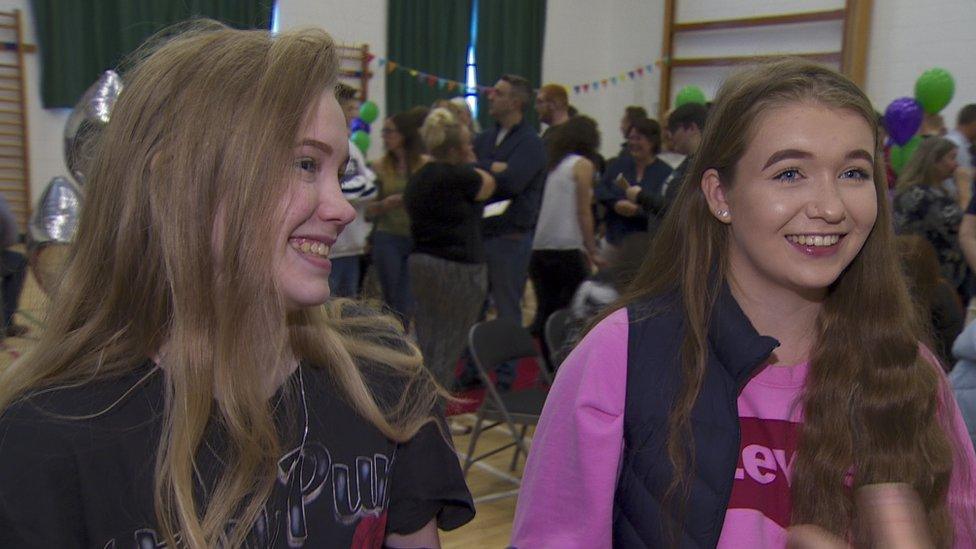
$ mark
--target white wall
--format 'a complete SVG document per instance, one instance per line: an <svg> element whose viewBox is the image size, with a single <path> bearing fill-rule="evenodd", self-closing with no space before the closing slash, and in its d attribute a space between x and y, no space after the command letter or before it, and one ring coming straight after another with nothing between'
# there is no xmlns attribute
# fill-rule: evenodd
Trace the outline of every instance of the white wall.
<svg viewBox="0 0 976 549"><path fill-rule="evenodd" d="M543 83L560 83L569 86L570 101L580 112L592 117L598 122L602 136L601 152L608 157L617 155L622 138L618 128L625 106L642 105L651 113L657 112L660 81L656 66L651 74L586 93L574 94L572 86L601 79L653 63L660 57L663 32L662 22L664 9L662 0L604 0L597 4L589 0L548 0L542 75Z"/></svg>
<svg viewBox="0 0 976 549"><path fill-rule="evenodd" d="M867 65L866 92L881 112L893 98L913 95L914 82L924 70L938 65L950 71L956 79L956 97L942 113L951 129L957 112L966 103L976 103L976 65L972 64L976 46L976 0L874 0ZM661 56L664 8L662 0L604 0L598 7L585 0L549 0L543 62L543 80L571 85L599 78ZM839 21L806 24L732 31L706 31L677 35L674 56L687 57L839 50L843 30ZM642 104L655 116L659 101L659 77L654 76L596 93L571 95L571 101L583 112L597 118L604 136L603 154L614 153L619 139L617 127L623 108L629 104ZM844 7L844 0L678 0L676 19L682 22L837 9ZM711 99L729 68L677 68L672 73L672 92L690 84L699 85Z"/></svg>
<svg viewBox="0 0 976 549"><path fill-rule="evenodd" d="M914 81L927 69L937 66L947 69L953 74L956 84L954 100L942 111L947 127L953 129L959 108L967 104L976 103L976 0L936 0L921 2L914 0L874 0L870 47L868 55L866 91L880 112L895 98L914 95Z"/></svg>
<svg viewBox="0 0 976 549"><path fill-rule="evenodd" d="M386 57L386 35L387 25L386 0L277 0L279 8L279 31L306 26L318 26L329 32L337 42L347 45L359 46L364 43L369 45L370 51L375 55ZM375 102L380 108L379 122L386 117L385 108L385 71L374 61L371 66L374 73L369 85L369 99ZM382 152L380 132L382 123L373 123L369 158L378 157Z"/></svg>

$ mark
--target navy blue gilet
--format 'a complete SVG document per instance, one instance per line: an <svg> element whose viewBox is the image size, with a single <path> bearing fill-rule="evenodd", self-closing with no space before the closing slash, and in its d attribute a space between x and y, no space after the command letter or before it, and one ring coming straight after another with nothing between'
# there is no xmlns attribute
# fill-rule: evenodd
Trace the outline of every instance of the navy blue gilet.
<svg viewBox="0 0 976 549"><path fill-rule="evenodd" d="M680 349L684 335L682 306L677 295L660 297L628 306L629 334L623 453L621 471L615 493L613 520L613 546L622 548L671 547L667 519L673 517L675 542L682 548L715 547L720 536L731 491L740 443L737 402L739 391L779 344L775 339L758 334L727 288L723 287L710 318L708 337L709 354L701 390L691 414L691 430L695 456L694 466L687 472L690 484L687 502L677 513L673 505L663 506L662 500L673 476L666 449L668 416L680 385Z"/></svg>

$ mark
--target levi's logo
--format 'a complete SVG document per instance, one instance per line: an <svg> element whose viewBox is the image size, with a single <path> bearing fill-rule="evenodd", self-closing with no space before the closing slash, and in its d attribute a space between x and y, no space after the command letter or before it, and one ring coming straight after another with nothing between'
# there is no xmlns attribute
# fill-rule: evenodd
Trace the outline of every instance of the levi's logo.
<svg viewBox="0 0 976 549"><path fill-rule="evenodd" d="M788 421L744 417L739 419L742 434L739 457L728 509L751 509L759 511L765 516L784 528L788 527L791 513L790 486L800 424Z"/></svg>

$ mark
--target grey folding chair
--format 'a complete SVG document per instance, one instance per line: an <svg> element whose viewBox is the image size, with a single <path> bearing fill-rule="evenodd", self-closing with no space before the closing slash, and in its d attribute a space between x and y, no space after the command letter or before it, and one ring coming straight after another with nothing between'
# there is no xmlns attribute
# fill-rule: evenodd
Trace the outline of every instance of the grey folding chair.
<svg viewBox="0 0 976 549"><path fill-rule="evenodd" d="M463 469L465 475L474 463L512 447L516 449L509 469L514 471L520 455L528 455L524 437L528 427L538 422L549 389L542 387L514 390L503 393L499 392L488 376L501 363L528 357L537 359L544 378L551 384L551 379L537 351L532 337L526 329L509 319L496 319L476 323L469 332L469 348L479 374L486 388L485 398L478 411ZM507 427L512 438L512 442L479 455L474 454L480 435L485 431L499 426Z"/></svg>
<svg viewBox="0 0 976 549"><path fill-rule="evenodd" d="M575 323L569 308L563 308L555 311L547 318L544 328L545 338L549 353L551 370L554 374L562 362L572 350L575 337L578 335L574 325Z"/></svg>

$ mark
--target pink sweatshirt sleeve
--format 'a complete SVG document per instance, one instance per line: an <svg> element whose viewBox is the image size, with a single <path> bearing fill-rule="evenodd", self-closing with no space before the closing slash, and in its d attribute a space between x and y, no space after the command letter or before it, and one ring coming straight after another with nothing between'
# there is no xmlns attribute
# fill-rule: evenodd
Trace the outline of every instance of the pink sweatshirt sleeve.
<svg viewBox="0 0 976 549"><path fill-rule="evenodd" d="M947 504L953 521L955 537L953 546L960 549L976 547L976 455L971 440L960 411L947 381L945 381L942 393L943 407L949 435L955 448L954 465L947 497Z"/></svg>
<svg viewBox="0 0 976 549"><path fill-rule="evenodd" d="M536 430L523 475L513 528L512 545L520 549L553 548L610 548L613 502L623 444L623 427L627 365L628 329L626 308L612 314L590 331L560 367Z"/></svg>
<svg viewBox="0 0 976 549"><path fill-rule="evenodd" d="M954 540L953 547L957 549L971 549L976 547L976 454L969 434L945 372L936 356L927 347L922 346L921 353L941 375L940 410L941 420L954 448L954 461L947 499L947 504L954 528Z"/></svg>

